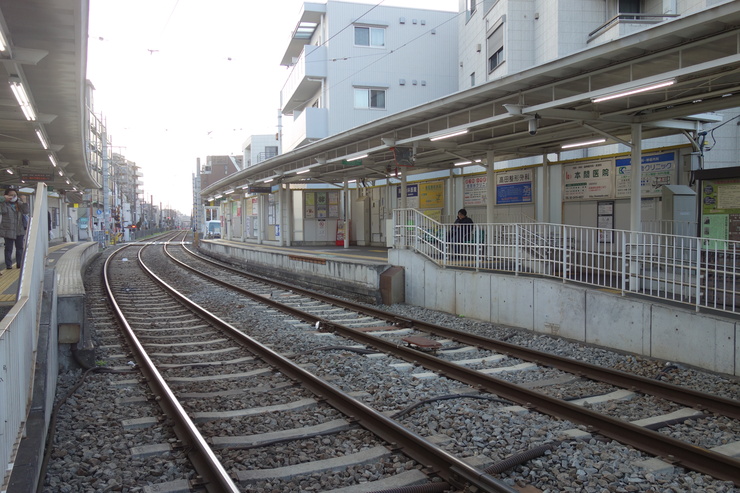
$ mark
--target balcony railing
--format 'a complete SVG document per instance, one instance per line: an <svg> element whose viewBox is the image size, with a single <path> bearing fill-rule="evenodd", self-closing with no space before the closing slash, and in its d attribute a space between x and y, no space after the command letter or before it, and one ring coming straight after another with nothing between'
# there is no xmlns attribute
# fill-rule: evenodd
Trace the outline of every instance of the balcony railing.
<svg viewBox="0 0 740 493"><path fill-rule="evenodd" d="M632 13L622 13L612 18L588 34L588 38L592 39L603 34L616 26L625 24L634 25L640 25L645 27L662 22L669 19L680 17L676 14L654 14Z"/></svg>
<svg viewBox="0 0 740 493"><path fill-rule="evenodd" d="M734 313L740 310L738 295L740 287L740 242L644 232L627 231L544 223L469 224L467 232L461 225L440 223L413 209L399 209L394 212L394 248L411 248L442 266L506 272L516 275L539 275L637 294L693 306L696 310L707 308Z"/></svg>
<svg viewBox="0 0 740 493"><path fill-rule="evenodd" d="M321 88L321 79L327 78L327 60L326 47L320 46L307 45L302 52L298 60L292 68L289 76L281 91L281 97L282 111L288 115L296 109L300 109L303 104Z"/></svg>
<svg viewBox="0 0 740 493"><path fill-rule="evenodd" d="M266 160L277 156L278 155L277 151L266 151L258 153L253 164L258 164Z"/></svg>
<svg viewBox="0 0 740 493"><path fill-rule="evenodd" d="M306 108L290 125L286 126L283 136L283 151L287 152L306 143L324 138L328 136L328 109L324 108Z"/></svg>

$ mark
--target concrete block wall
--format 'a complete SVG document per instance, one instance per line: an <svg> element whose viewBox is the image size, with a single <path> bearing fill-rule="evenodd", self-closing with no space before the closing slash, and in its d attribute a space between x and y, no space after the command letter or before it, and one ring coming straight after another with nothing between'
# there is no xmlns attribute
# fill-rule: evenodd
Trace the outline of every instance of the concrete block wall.
<svg viewBox="0 0 740 493"><path fill-rule="evenodd" d="M380 289L381 275L392 266L388 264L367 264L350 259L307 257L262 249L254 249L242 248L224 243L204 241L200 243L199 250L204 254L226 262L241 266L258 275L267 276L290 282L305 288L317 288L336 295L347 296L368 302L381 303L382 299ZM312 258L322 262L311 261Z"/></svg>
<svg viewBox="0 0 740 493"><path fill-rule="evenodd" d="M405 268L406 303L472 318L566 338L613 349L688 365L730 375L740 375L740 326L736 320L721 315L696 312L693 308L661 303L656 300L621 295L619 291L607 291L545 278L445 269L410 250L390 249L388 263Z"/></svg>

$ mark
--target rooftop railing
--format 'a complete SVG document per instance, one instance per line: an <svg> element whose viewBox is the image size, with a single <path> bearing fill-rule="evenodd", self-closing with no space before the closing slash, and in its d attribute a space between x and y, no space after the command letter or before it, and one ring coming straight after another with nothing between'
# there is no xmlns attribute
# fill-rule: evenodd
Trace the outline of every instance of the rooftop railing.
<svg viewBox="0 0 740 493"><path fill-rule="evenodd" d="M440 223L413 209L399 209L394 212L394 248L412 248L441 266L505 272L517 275L540 275L619 291L623 294L634 293L693 306L696 310L707 308L734 313L738 311L738 289L740 285L740 242L646 232L640 232L544 223L506 223L461 225Z"/></svg>

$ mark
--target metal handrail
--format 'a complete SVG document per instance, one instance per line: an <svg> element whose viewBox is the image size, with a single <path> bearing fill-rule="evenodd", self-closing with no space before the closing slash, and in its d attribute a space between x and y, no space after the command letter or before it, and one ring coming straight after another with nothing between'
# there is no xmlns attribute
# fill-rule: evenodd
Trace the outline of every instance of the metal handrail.
<svg viewBox="0 0 740 493"><path fill-rule="evenodd" d="M607 288L636 293L674 302L686 303L697 309L708 308L734 313L740 311L740 242L728 240L710 240L697 237L622 230L607 230L590 227L545 223L505 223L475 224L476 237L472 243L452 242L445 234L453 225L440 223L413 209L399 209L394 212L394 247L410 247L444 267L455 266L509 272L516 274L535 274ZM559 238L560 244L552 242L551 238ZM485 231L482 242L478 231Z"/></svg>

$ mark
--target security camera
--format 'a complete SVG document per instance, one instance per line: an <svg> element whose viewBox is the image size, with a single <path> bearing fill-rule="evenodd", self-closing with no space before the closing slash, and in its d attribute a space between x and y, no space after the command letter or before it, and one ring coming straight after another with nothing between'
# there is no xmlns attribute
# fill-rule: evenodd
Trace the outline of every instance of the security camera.
<svg viewBox="0 0 740 493"><path fill-rule="evenodd" d="M537 118L533 118L528 121L528 127L530 136L531 135L536 135L538 128Z"/></svg>

